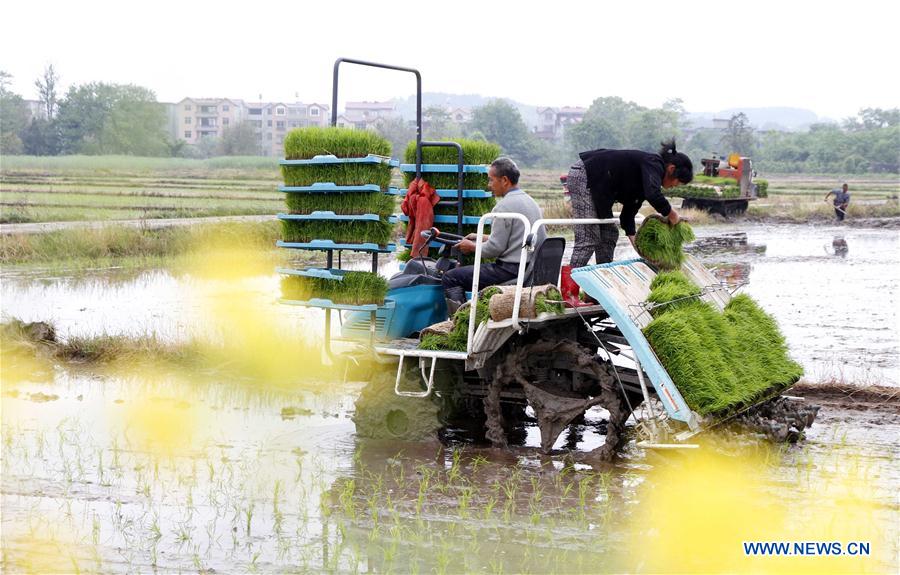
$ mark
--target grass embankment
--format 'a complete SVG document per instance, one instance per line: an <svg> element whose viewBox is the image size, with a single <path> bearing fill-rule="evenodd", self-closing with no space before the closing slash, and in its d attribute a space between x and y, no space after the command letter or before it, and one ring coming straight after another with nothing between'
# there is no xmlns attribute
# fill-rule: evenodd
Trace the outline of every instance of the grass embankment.
<svg viewBox="0 0 900 575"><path fill-rule="evenodd" d="M802 368L788 357L786 343L774 319L765 312L746 294L735 296L722 313L711 305L693 297L699 291L679 272L661 274L652 282L649 300L661 306L654 309L654 320L643 329L644 333L665 368L690 407L702 415L723 415L752 403L795 382L802 374Z"/></svg>
<svg viewBox="0 0 900 575"><path fill-rule="evenodd" d="M244 252L259 265L273 266L273 260L284 254L274 248L275 242L280 236L280 228L276 221L267 222L210 224L149 229L118 225L111 225L98 228L80 228L33 234L0 234L0 265L21 265L56 266L68 269L78 269L117 266L135 266L171 264L180 258L192 259L213 252L231 252L235 257Z"/></svg>
<svg viewBox="0 0 900 575"><path fill-rule="evenodd" d="M232 308L208 320L218 328L218 336L192 336L185 340L172 341L153 334L145 335L103 334L60 338L53 324L42 322L28 324L16 319L6 319L0 326L0 378L7 384L52 379L56 367L88 367L112 374L140 374L145 377L168 372L186 374L198 379L240 381L252 386L274 387L293 386L300 380L328 380L341 371L322 363L319 344L306 338L304 332L273 330L270 318L265 318L265 309L254 303L248 303L248 294L235 293L236 300L227 305ZM291 362L284 362L285 357L294 358Z"/></svg>

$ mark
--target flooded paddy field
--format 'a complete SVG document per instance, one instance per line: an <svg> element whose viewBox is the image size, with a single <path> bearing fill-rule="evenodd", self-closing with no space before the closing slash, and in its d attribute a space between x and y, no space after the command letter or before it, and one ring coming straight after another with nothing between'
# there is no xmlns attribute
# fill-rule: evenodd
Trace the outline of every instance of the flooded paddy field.
<svg viewBox="0 0 900 575"><path fill-rule="evenodd" d="M273 275L106 271L70 277L6 274L2 283L3 314L27 321L53 321L60 337L155 333L163 341L238 340L232 359L188 370L151 362L83 366L4 355L2 369L2 564L5 572L465 572L780 571L897 572L900 397L897 308L900 243L896 230L754 225L700 228L693 252L727 282L740 285L778 319L794 356L806 369L805 383L793 392L823 406L804 443L776 445L724 429L698 437L699 450L649 451L631 447L613 464L590 466L580 457L601 442L602 412L594 411L564 433L550 456L539 455L540 435L532 420L514 430L510 450L492 450L463 430L450 430L441 441L410 443L361 440L354 434L353 401L364 384L321 365L317 312L277 306L278 278ZM744 541L868 542L869 556L753 557L744 554ZM853 383L877 386L847 394L840 389Z"/></svg>

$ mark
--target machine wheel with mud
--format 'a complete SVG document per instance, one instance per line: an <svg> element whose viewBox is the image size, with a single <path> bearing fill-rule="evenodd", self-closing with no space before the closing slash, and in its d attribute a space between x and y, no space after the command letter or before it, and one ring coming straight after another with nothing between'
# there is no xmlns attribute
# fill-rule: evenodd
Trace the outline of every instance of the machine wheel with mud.
<svg viewBox="0 0 900 575"><path fill-rule="evenodd" d="M638 402L626 400L621 389L617 388L615 377L609 365L598 360L597 356L575 342L567 340L538 340L508 353L505 359L497 365L485 404L487 437L496 447L506 446L506 441L499 401L501 389L516 385L523 387L529 405L535 410L541 435L541 451L548 453L559 435L570 423L582 416L591 406L600 405L610 412L605 444L593 452L593 456L602 460L610 460L624 438L625 422Z"/></svg>
<svg viewBox="0 0 900 575"><path fill-rule="evenodd" d="M428 399L397 396L394 390L396 372L393 368L375 371L370 381L363 389L355 404L355 411L353 418L358 436L367 438L412 441L416 441L436 437L436 431L442 426L438 416L439 408L434 402ZM405 375L404 388L412 389L414 384L411 376Z"/></svg>

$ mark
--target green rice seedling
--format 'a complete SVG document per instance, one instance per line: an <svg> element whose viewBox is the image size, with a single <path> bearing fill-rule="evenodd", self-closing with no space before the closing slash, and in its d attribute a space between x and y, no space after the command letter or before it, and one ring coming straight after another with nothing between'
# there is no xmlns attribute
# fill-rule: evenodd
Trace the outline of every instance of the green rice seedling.
<svg viewBox="0 0 900 575"><path fill-rule="evenodd" d="M382 305L388 290L387 280L377 274L369 272L349 271L344 273L342 280L333 280L321 278L291 275L287 275L282 278L281 285L283 299L306 301L313 298L330 299L333 303L354 305L375 304Z"/></svg>
<svg viewBox="0 0 900 575"><path fill-rule="evenodd" d="M457 143L462 147L464 165L487 165L501 155L501 148L498 144L482 141L463 139L450 140ZM434 164L456 164L458 160L458 154L456 148L444 147L425 147L422 151L422 157L423 163ZM416 163L416 142L412 141L407 146L404 153L404 163Z"/></svg>
<svg viewBox="0 0 900 575"><path fill-rule="evenodd" d="M732 185L728 185L718 186L718 190L710 186L698 185L687 185L674 187L666 191L666 195L670 197L695 198L713 198L730 199L740 197L741 193L740 186L735 184L732 179Z"/></svg>
<svg viewBox="0 0 900 575"><path fill-rule="evenodd" d="M309 214L315 211L330 211L340 215L376 214L385 219L395 211L394 197L380 193L363 192L359 193L290 193L286 194L285 202L290 214Z"/></svg>
<svg viewBox="0 0 900 575"><path fill-rule="evenodd" d="M644 328L645 335L690 407L702 415L723 415L791 385L802 375L802 368L788 357L787 347L775 321L746 294L734 298L721 313L710 305L694 299L678 306L669 306Z"/></svg>
<svg viewBox="0 0 900 575"><path fill-rule="evenodd" d="M451 332L447 334L437 334L429 333L420 340L419 348L430 350L446 350L465 351L467 341L470 312L468 306L457 311L453 318L454 326ZM481 291L476 312L476 325L482 324L490 318L489 305L490 297L500 292L499 288L492 286Z"/></svg>
<svg viewBox="0 0 900 575"><path fill-rule="evenodd" d="M461 145L463 152L463 160L465 165L487 165L494 161L502 153L499 145L487 142L461 139L453 140ZM422 158L424 164L457 164L458 156L456 148L424 148ZM458 185L458 177L456 173L427 173L423 176L435 189L456 189ZM486 173L465 173L464 178L464 188L486 190L488 181ZM409 142L404 154L404 162L411 164L416 163L416 142ZM416 175L413 173L404 173L405 186L409 184Z"/></svg>
<svg viewBox="0 0 900 575"><path fill-rule="evenodd" d="M540 294L535 299L535 310L536 314L548 313L555 314L560 314L564 312L564 306L560 292L555 288L551 288L544 294Z"/></svg>
<svg viewBox="0 0 900 575"><path fill-rule="evenodd" d="M375 221L368 220L354 221L324 220L281 220L282 226L282 239L287 242L307 242L318 239L328 239L338 243L374 243L382 246L388 244L391 239L394 228L393 224L383 220Z"/></svg>
<svg viewBox="0 0 900 575"><path fill-rule="evenodd" d="M313 127L294 130L287 135L284 143L286 160L310 159L318 155L333 155L340 158L360 158L371 154L388 157L392 151L389 141L370 131L339 128L326 128ZM290 165L281 165L284 182L288 186L307 186L317 183L333 183L337 185L354 185L377 184L384 192L389 187L391 175L391 166L385 163L354 163Z"/></svg>
<svg viewBox="0 0 900 575"><path fill-rule="evenodd" d="M674 226L653 217L644 220L635 237L635 246L639 254L644 258L661 269L668 270L679 268L684 259L682 245L695 239L694 233L687 223L680 222Z"/></svg>
<svg viewBox="0 0 900 575"><path fill-rule="evenodd" d="M387 191L390 184L392 172L391 166L385 163L341 163L337 164L320 164L286 165L280 166L285 186L298 187L308 186L318 183L331 183L341 186L352 186L372 184L378 185L382 191Z"/></svg>
<svg viewBox="0 0 900 575"><path fill-rule="evenodd" d="M491 197L487 198L464 198L463 203L463 209L464 215L475 216L479 216L491 212L496 204L495 198ZM457 208L454 206L438 206L434 208L435 215L457 215Z"/></svg>
<svg viewBox="0 0 900 575"><path fill-rule="evenodd" d="M290 159L309 159L319 155L333 155L340 158L351 158L364 157L369 154L384 156L391 156L391 145L389 141L376 133L368 130L359 130L335 127L309 127L291 130L284 139L285 158Z"/></svg>
<svg viewBox="0 0 900 575"><path fill-rule="evenodd" d="M673 307L694 301L701 292L700 288L680 271L673 271L659 273L650 284L651 293L646 301L656 305L650 312L654 317Z"/></svg>
<svg viewBox="0 0 900 575"><path fill-rule="evenodd" d="M764 179L757 179L753 181L755 182L757 189L757 197L764 198L768 197L767 191L769 186L769 182Z"/></svg>

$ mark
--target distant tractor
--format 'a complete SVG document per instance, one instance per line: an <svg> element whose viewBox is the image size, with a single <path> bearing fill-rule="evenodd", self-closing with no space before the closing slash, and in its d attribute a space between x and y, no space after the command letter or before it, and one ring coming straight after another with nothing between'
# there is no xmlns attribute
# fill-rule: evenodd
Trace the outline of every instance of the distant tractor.
<svg viewBox="0 0 900 575"><path fill-rule="evenodd" d="M680 186L669 191L670 195L683 198L682 208L699 209L724 216L744 214L750 201L766 195L767 183L763 180L754 181L755 174L751 159L733 152L726 160L725 156L700 159L703 169L702 174L698 174L690 185Z"/></svg>

